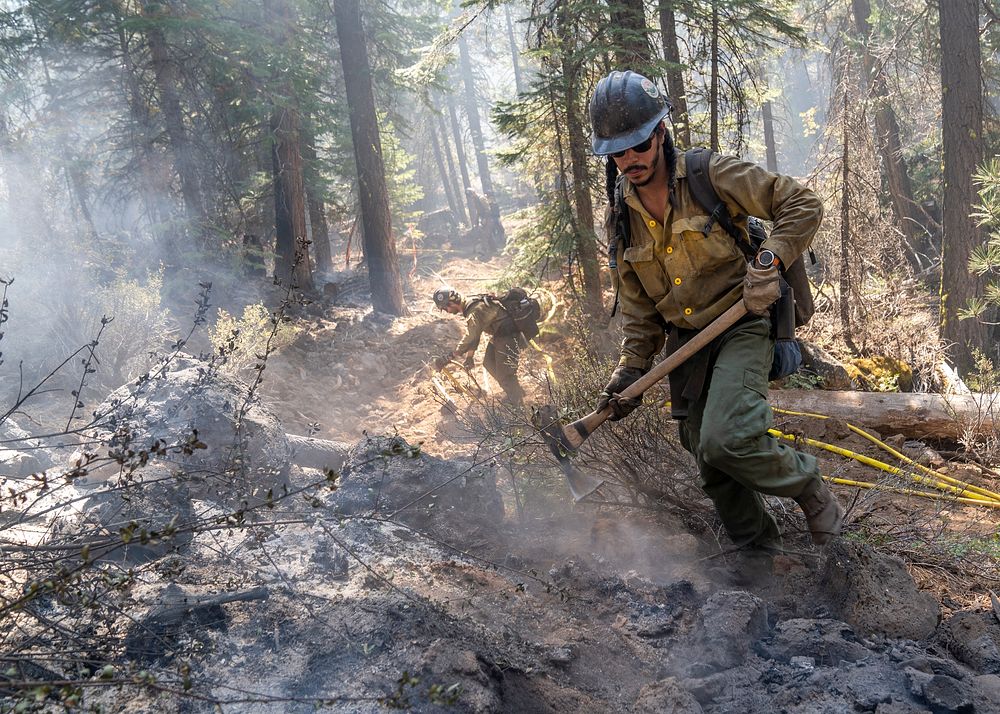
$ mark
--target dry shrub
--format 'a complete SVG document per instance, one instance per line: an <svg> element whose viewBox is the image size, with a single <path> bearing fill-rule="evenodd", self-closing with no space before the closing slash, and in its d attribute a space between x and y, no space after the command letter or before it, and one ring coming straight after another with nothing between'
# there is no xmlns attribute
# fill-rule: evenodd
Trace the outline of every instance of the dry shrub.
<svg viewBox="0 0 1000 714"><path fill-rule="evenodd" d="M590 436L571 460L578 470L604 479L610 486L602 488L598 496L636 507L672 510L687 517L710 518L713 510L698 485L696 465L679 444L677 427L664 403L668 397L664 384L647 392L644 406L621 422L607 422ZM544 440L532 422L531 409L516 409L488 398L460 405L459 418L464 428L513 475L516 487L545 501L549 492L567 493L560 471ZM521 380L530 393L543 394L542 399L557 407L563 424L589 414L616 364L616 356L594 347L597 341L582 317L570 315L562 328L562 338L547 343L545 352L554 357L554 380L542 370L528 376L522 358Z"/></svg>
<svg viewBox="0 0 1000 714"><path fill-rule="evenodd" d="M262 359L262 355L276 352L293 342L302 329L282 320L282 316L271 313L263 303L246 304L241 317L237 318L220 307L215 325L209 331L211 343L216 353L226 355L224 371L235 374L251 368Z"/></svg>
<svg viewBox="0 0 1000 714"><path fill-rule="evenodd" d="M38 303L49 313L39 321L46 326L45 346L46 363L39 369L49 369L82 345L90 343L99 332L103 317L113 318L101 334L100 343L95 352L98 368L91 382L94 387L113 389L147 371L154 360L151 355L164 347L175 331L175 324L161 304L163 281L162 271L148 275L144 281L120 276L104 285L56 293L53 300Z"/></svg>

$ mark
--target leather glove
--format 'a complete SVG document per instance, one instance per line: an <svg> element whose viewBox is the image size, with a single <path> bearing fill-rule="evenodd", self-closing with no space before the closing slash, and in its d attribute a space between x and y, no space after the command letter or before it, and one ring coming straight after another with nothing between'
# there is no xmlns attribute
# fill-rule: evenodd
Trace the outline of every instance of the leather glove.
<svg viewBox="0 0 1000 714"><path fill-rule="evenodd" d="M767 316L770 306L780 297L779 271L777 265L766 268L757 268L752 263L748 265L744 285L743 300L748 312L758 316Z"/></svg>
<svg viewBox="0 0 1000 714"><path fill-rule="evenodd" d="M620 393L644 375L646 371L639 368L622 366L621 365L615 368L609 381L597 401L596 410L601 411L610 405L614 414L608 418L612 421L617 421L627 416L642 404L642 395L635 398L628 399L620 397Z"/></svg>
<svg viewBox="0 0 1000 714"><path fill-rule="evenodd" d="M434 369L440 370L444 368L451 360L451 354L447 354L436 357L433 362Z"/></svg>
<svg viewBox="0 0 1000 714"><path fill-rule="evenodd" d="M464 368L471 371L475 365L474 355L470 353L465 359L463 363Z"/></svg>

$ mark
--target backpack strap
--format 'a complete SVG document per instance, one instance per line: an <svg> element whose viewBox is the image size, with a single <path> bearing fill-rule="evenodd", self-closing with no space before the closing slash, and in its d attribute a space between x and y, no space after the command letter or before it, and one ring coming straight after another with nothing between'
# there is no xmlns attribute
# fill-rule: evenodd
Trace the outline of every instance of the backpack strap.
<svg viewBox="0 0 1000 714"><path fill-rule="evenodd" d="M608 245L608 257L609 267L613 270L617 268L617 242L622 239L625 249L631 245L631 229L627 209L624 200L624 175L620 175L617 179L614 193L613 228Z"/></svg>
<svg viewBox="0 0 1000 714"><path fill-rule="evenodd" d="M475 305L480 302L488 303L491 296L487 294L483 294L481 295L474 295L469 297L466 303L466 307L463 311L463 317L468 317Z"/></svg>
<svg viewBox="0 0 1000 714"><path fill-rule="evenodd" d="M735 225L725 202L720 199L711 181L709 170L709 163L713 152L709 149L698 147L685 151L685 159L688 190L698 205L710 215L702 231L706 237L716 222L733 238L740 249L749 260L753 258L752 247L748 245Z"/></svg>

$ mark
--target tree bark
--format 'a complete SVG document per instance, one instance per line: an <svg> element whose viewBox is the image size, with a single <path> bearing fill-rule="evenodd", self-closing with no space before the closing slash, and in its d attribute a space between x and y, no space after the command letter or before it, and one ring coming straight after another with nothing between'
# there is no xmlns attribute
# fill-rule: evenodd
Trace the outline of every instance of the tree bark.
<svg viewBox="0 0 1000 714"><path fill-rule="evenodd" d="M903 158L899 124L891 104L888 84L883 65L877 64L871 50L872 28L868 20L871 14L870 0L851 0L857 34L863 43L863 65L868 91L875 103L876 144L882 159L882 167L889 190L893 211L904 236L905 248L903 252L914 271L921 271L929 261L927 257L933 250L928 239L928 232L923 228L918 209L913 197L912 183Z"/></svg>
<svg viewBox="0 0 1000 714"><path fill-rule="evenodd" d="M566 116L570 164L572 176L573 202L575 210L575 232L577 255L583 282L583 311L592 317L601 317L603 306L593 206L588 171L587 150L588 142L586 129L578 102L578 68L570 63L577 34L566 13L561 11L558 21L558 28L562 45L561 58L562 64L564 109ZM560 139L560 154L563 143Z"/></svg>
<svg viewBox="0 0 1000 714"><path fill-rule="evenodd" d="M612 0L610 4L610 25L616 63L620 69L630 69L652 78L652 53L650 48L643 0Z"/></svg>
<svg viewBox="0 0 1000 714"><path fill-rule="evenodd" d="M458 37L460 69L464 81L466 114L475 151L478 171L483 192L488 199L495 200L494 189L490 172L480 120L477 98L469 53L464 34Z"/></svg>
<svg viewBox="0 0 1000 714"><path fill-rule="evenodd" d="M771 390L769 396L771 404L781 409L803 413L812 413L842 420L863 428L873 429L884 435L902 434L908 438L921 439L927 438L960 439L967 429L977 435L994 435L1000 427L1000 415L996 414L997 395L945 395L918 393L896 393L812 390Z"/></svg>
<svg viewBox="0 0 1000 714"><path fill-rule="evenodd" d="M712 0L711 11L711 44L710 95L709 99L710 109L710 147L715 153L719 151L719 53L719 19L717 5L717 0Z"/></svg>
<svg viewBox="0 0 1000 714"><path fill-rule="evenodd" d="M453 95L449 93L447 95L447 103L448 107L458 163L462 180L462 189L460 193L467 204L467 210L470 218L472 214L472 206L468 204L468 198L465 189L471 188L471 184L464 146L464 141L454 101Z"/></svg>
<svg viewBox="0 0 1000 714"><path fill-rule="evenodd" d="M275 277L299 289L312 289L312 272L306 241L307 234L305 189L303 178L303 165L299 145L299 117L297 111L290 107L276 109L272 115L271 124L273 139L272 150L273 188L275 207L275 228L276 234L275 255Z"/></svg>
<svg viewBox="0 0 1000 714"><path fill-rule="evenodd" d="M158 152L153 140L154 132L151 125L150 108L141 89L138 72L133 59L129 36L125 30L125 11L116 3L118 34L124 94L132 124L130 137L137 167L138 190L145 210L150 230L158 245L162 246L162 257L168 271L179 265L181 249L175 233L167 227L172 209L167 199L170 194L169 183L169 171L164 156Z"/></svg>
<svg viewBox="0 0 1000 714"><path fill-rule="evenodd" d="M974 366L972 349L980 349L987 353L994 352L986 343L986 327L976 319L959 320L957 312L967 306L969 299L983 295L983 280L969 271L968 263L971 252L982 241L979 228L970 216L976 196L972 178L983 157L983 106L978 14L978 0L938 0L941 46L942 120L944 187L941 301L941 335L955 346L953 361L962 374L967 374Z"/></svg>
<svg viewBox="0 0 1000 714"><path fill-rule="evenodd" d="M151 59L167 136L169 140L175 171L178 177L187 216L196 233L203 238L205 234L205 213L198 180L193 148L186 129L178 91L178 67L171 57L166 39L157 22L151 22L144 33L149 46ZM163 21L171 9L170 3L147 1L143 2L142 9L144 17L154 21Z"/></svg>
<svg viewBox="0 0 1000 714"><path fill-rule="evenodd" d="M683 74L683 66L681 62L677 38L674 8L675 0L659 0L659 17L665 61L668 63L666 77L668 92L674 107L673 113L676 144L680 148L689 148L691 144L690 127Z"/></svg>
<svg viewBox="0 0 1000 714"><path fill-rule="evenodd" d="M765 101L762 106L762 113L765 143L766 153L766 162L767 170L777 174L778 169L777 154L774 129L774 124L772 110L772 105L770 101Z"/></svg>
<svg viewBox="0 0 1000 714"><path fill-rule="evenodd" d="M850 299L851 287L850 278L851 256L851 229L850 178L850 144L848 114L848 97L845 89L843 113L843 136L841 176L842 185L840 247L839 312L842 324L844 342L852 352L857 354L858 350L853 338L850 310Z"/></svg>
<svg viewBox="0 0 1000 714"><path fill-rule="evenodd" d="M518 96L524 91L521 72L519 56L519 51L517 45L511 17L509 5L504 5L505 13L506 25L512 60L512 64L515 83L515 91Z"/></svg>
<svg viewBox="0 0 1000 714"><path fill-rule="evenodd" d="M365 256L368 267L373 306L376 310L395 315L406 314L395 242L392 231L381 143L371 81L371 72L361 14L358 0L333 0L337 34L340 47L358 176Z"/></svg>
<svg viewBox="0 0 1000 714"><path fill-rule="evenodd" d="M456 204L456 216L460 221L470 225L464 202L466 197L462 188L459 184L458 173L455 168L454 161L448 139L448 132L443 117L439 114L437 117L438 128L442 144L442 150L448 169L448 174L445 180L450 181Z"/></svg>
<svg viewBox="0 0 1000 714"><path fill-rule="evenodd" d="M313 288L311 261L307 245L307 229L304 167L301 149L301 119L292 87L279 85L274 91L283 99L272 108L270 124L272 133L272 179L275 207L275 277L298 289L309 290ZM286 0L267 0L265 8L273 27L276 41L282 45L289 40L294 23L293 11Z"/></svg>
<svg viewBox="0 0 1000 714"><path fill-rule="evenodd" d="M314 183L316 179L316 172L315 168L317 156L311 131L308 136L304 137L301 144L301 149L304 165L304 176L309 223L311 230L310 236L315 260L315 269L326 272L331 271L333 267L328 223L326 218L325 203Z"/></svg>
<svg viewBox="0 0 1000 714"><path fill-rule="evenodd" d="M453 195L449 176L446 169L433 117L428 118L428 128L431 139L432 149L435 160L441 179L442 185L449 208L456 217L459 215L458 206Z"/></svg>

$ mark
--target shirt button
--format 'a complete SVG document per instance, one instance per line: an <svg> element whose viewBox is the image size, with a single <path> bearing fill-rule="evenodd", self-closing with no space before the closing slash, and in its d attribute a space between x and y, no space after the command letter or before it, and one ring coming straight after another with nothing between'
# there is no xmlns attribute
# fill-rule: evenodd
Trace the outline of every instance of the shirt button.
<svg viewBox="0 0 1000 714"><path fill-rule="evenodd" d="M678 277L674 279L674 284L677 285L681 285L682 283L682 279L679 277Z"/></svg>
<svg viewBox="0 0 1000 714"><path fill-rule="evenodd" d="M670 255L673 251L673 247L672 246L668 246L666 249L666 253Z"/></svg>
<svg viewBox="0 0 1000 714"><path fill-rule="evenodd" d="M657 224L655 220L650 220L649 223L649 225L651 228L656 227Z"/></svg>
<svg viewBox="0 0 1000 714"><path fill-rule="evenodd" d="M684 314L687 315L691 315L693 312L692 308L685 308L684 310Z"/></svg>

